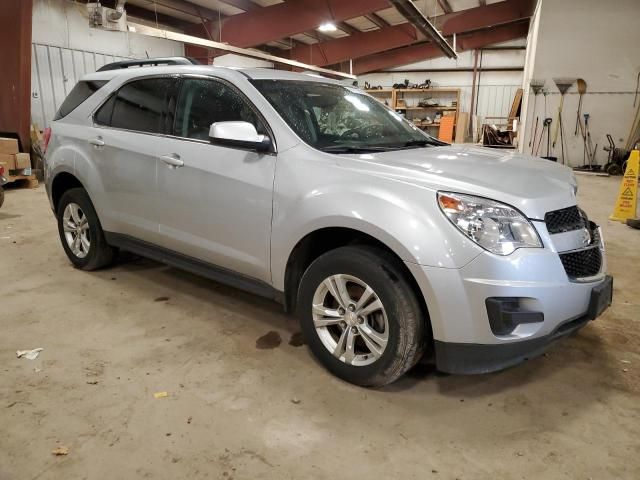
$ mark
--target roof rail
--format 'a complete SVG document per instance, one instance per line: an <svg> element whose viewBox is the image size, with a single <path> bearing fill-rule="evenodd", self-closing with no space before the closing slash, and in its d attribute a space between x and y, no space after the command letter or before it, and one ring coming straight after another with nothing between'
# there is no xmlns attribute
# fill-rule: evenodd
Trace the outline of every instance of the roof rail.
<svg viewBox="0 0 640 480"><path fill-rule="evenodd" d="M106 64L97 70L99 72L111 70L124 69L132 67L154 66L167 65L201 65L198 61L189 57L163 57L161 58L153 58L134 60L127 60Z"/></svg>

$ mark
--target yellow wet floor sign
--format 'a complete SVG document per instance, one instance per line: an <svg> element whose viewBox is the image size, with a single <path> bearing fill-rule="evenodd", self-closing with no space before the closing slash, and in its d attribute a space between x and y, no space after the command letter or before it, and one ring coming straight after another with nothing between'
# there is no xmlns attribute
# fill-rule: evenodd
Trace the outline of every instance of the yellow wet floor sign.
<svg viewBox="0 0 640 480"><path fill-rule="evenodd" d="M609 218L612 220L624 222L630 218L636 218L636 213L638 194L638 182L640 166L640 151L634 149L629 157L624 175L614 209L613 213Z"/></svg>

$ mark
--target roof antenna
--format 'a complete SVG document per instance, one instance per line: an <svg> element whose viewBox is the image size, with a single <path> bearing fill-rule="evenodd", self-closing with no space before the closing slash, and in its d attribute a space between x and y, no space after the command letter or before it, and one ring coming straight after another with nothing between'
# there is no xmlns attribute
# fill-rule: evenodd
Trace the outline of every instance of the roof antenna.
<svg viewBox="0 0 640 480"><path fill-rule="evenodd" d="M148 53L149 52L145 50L145 53L148 60L150 58Z"/></svg>

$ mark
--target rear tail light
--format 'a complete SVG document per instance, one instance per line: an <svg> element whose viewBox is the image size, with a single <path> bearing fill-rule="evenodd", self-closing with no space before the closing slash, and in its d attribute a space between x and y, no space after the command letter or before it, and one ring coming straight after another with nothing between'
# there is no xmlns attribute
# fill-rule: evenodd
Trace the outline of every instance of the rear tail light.
<svg viewBox="0 0 640 480"><path fill-rule="evenodd" d="M48 127L44 129L43 134L43 138L44 146L43 148L45 154L51 137L51 128Z"/></svg>
<svg viewBox="0 0 640 480"><path fill-rule="evenodd" d="M0 176L3 176L5 171L4 167L2 166L0 166Z"/></svg>

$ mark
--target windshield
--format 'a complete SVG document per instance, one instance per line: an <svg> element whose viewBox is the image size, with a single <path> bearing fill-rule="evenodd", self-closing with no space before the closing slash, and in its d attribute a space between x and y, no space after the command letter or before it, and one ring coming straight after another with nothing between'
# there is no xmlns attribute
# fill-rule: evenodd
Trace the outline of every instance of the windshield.
<svg viewBox="0 0 640 480"><path fill-rule="evenodd" d="M428 145L445 145L431 137L373 98L354 88L308 81L254 80L253 83L301 139L314 148L329 152L353 152L394 150L404 148L415 148Z"/></svg>

